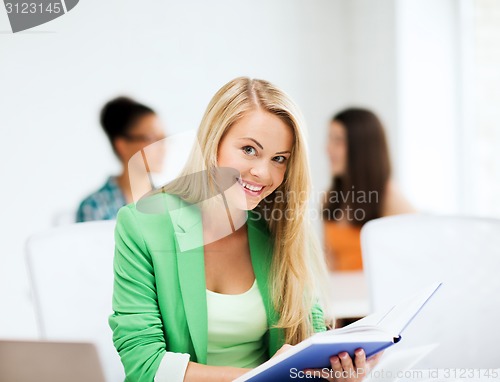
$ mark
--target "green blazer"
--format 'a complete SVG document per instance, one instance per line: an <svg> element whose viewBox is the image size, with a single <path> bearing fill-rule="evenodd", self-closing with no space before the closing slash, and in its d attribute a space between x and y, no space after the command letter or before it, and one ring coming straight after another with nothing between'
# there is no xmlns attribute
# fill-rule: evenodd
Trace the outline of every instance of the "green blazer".
<svg viewBox="0 0 500 382"><path fill-rule="evenodd" d="M108 320L113 333L113 341L122 361L128 381L153 381L163 355L167 351L191 354L191 361L207 364L207 312L202 223L199 209L175 196L160 193L139 204L139 209L133 204L124 207L118 212L115 234L113 313ZM265 306L269 328L277 322L279 317L270 300L268 279L271 262L273 243L264 221L255 220L256 214L250 211L247 222L249 244L253 269ZM271 328L266 334L269 358L284 344L283 329ZM318 305L313 308L312 317L315 332L325 330L322 308Z"/></svg>

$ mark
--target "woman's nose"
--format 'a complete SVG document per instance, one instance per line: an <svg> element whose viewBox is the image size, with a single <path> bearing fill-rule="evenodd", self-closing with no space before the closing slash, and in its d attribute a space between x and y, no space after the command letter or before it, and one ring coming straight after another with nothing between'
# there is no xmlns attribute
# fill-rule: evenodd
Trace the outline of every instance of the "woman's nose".
<svg viewBox="0 0 500 382"><path fill-rule="evenodd" d="M250 173L252 175L259 178L260 179L264 182L268 181L270 177L270 173L269 164L265 163L264 164L263 161L258 163L254 163L254 166L251 168Z"/></svg>

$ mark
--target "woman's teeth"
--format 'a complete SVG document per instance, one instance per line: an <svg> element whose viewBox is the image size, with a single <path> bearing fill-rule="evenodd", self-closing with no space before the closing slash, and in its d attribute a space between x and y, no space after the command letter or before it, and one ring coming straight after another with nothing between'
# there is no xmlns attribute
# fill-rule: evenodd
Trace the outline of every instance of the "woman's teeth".
<svg viewBox="0 0 500 382"><path fill-rule="evenodd" d="M248 189L249 190L256 192L261 191L263 188L263 186L253 186L248 184L241 179L238 179L238 181L243 187Z"/></svg>

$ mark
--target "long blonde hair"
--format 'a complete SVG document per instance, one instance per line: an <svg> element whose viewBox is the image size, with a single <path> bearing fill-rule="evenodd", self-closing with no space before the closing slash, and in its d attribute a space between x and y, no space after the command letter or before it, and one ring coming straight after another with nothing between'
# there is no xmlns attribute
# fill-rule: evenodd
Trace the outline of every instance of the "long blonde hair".
<svg viewBox="0 0 500 382"><path fill-rule="evenodd" d="M284 329L286 343L295 344L310 336L313 331L311 312L314 304L326 305L328 300L326 284L326 268L317 238L313 234L306 217L310 190L310 179L306 143L302 130L303 122L299 110L287 95L267 81L239 77L226 84L214 95L207 108L200 125L197 135L198 147L193 148L190 159L177 180L165 187L163 191L178 195L188 202L194 204L213 196L217 187L215 177L212 170L217 167L218 145L229 128L246 113L252 110L259 109L276 115L293 130L294 143L283 183L257 206L256 210L261 209L264 202L271 212L260 215L265 217L270 233L274 240L274 249L270 277L270 297L280 318L276 326ZM273 219L275 209L280 211L280 216L288 216L281 219ZM205 177L194 177L189 175L201 172Z"/></svg>

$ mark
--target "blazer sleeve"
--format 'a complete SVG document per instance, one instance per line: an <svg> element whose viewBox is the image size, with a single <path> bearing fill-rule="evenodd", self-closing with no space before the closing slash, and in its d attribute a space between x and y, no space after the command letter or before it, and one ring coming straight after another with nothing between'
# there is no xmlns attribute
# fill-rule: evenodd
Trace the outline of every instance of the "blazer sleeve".
<svg viewBox="0 0 500 382"><path fill-rule="evenodd" d="M157 301L157 295L152 260L141 232L133 207L124 207L118 213L115 234L114 281L114 288L112 304L114 313L109 317L109 324L113 332L113 342L121 358L125 371L127 381L139 381L152 382L166 352L166 347L161 317Z"/></svg>

